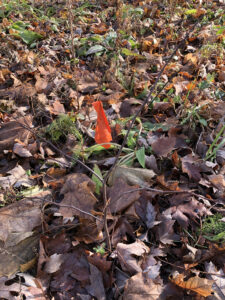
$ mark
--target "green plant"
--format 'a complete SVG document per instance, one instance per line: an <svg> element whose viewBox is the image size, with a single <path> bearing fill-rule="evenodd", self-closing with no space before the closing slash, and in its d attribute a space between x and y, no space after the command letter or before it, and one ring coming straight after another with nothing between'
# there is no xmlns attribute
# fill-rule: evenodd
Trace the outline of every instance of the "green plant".
<svg viewBox="0 0 225 300"><path fill-rule="evenodd" d="M216 136L209 148L206 154L205 160L212 160L216 158L217 151L225 144L225 126L224 124Z"/></svg>
<svg viewBox="0 0 225 300"><path fill-rule="evenodd" d="M225 222L221 220L224 217L220 214L215 214L217 215L209 216L204 220L202 227L201 232L205 238L211 241L217 242L221 242L225 241Z"/></svg>
<svg viewBox="0 0 225 300"><path fill-rule="evenodd" d="M79 131L76 127L74 120L70 116L63 114L62 114L47 127L45 131L46 135L50 137L50 139L54 142L58 142L64 140L66 140L67 135L70 134L74 135L79 141L82 141L82 136Z"/></svg>
<svg viewBox="0 0 225 300"><path fill-rule="evenodd" d="M106 252L105 248L106 244L104 243L102 243L102 244L98 246L93 248L93 250L97 253L98 253L103 256L103 254L104 256Z"/></svg>
<svg viewBox="0 0 225 300"><path fill-rule="evenodd" d="M190 109L185 110L185 113L186 115L181 122L181 125L183 125L187 123L190 123L192 128L194 129L196 127L196 123L200 123L202 125L206 127L207 125L207 121L203 118L200 115L200 111L202 107L201 105L193 105L195 106L188 108Z"/></svg>

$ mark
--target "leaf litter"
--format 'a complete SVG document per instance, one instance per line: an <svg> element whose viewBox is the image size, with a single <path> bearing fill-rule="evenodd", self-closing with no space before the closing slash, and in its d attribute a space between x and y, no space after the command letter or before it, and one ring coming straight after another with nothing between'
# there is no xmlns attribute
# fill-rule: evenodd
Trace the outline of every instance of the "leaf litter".
<svg viewBox="0 0 225 300"><path fill-rule="evenodd" d="M222 299L224 295L224 227L220 226L224 216L225 179L224 104L225 96L224 55L224 1L94 1L17 1L1 0L0 5L0 55L1 59L0 80L0 258L0 298L5 299L167 299ZM219 213L221 217L208 236L205 231L212 217ZM150 103L145 102L150 90L152 95ZM180 44L187 31L186 40ZM139 112L135 120L131 118ZM164 66L163 74L159 75Z"/></svg>

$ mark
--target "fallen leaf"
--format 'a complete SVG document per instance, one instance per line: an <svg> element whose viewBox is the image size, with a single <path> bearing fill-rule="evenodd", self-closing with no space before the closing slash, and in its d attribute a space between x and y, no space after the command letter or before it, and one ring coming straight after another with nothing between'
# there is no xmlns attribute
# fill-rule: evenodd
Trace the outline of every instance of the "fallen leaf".
<svg viewBox="0 0 225 300"><path fill-rule="evenodd" d="M214 282L213 280L209 280L205 278L201 278L197 276L192 277L187 280L184 280L185 278L184 274L180 274L173 278L169 279L175 284L184 289L190 290L195 292L200 295L204 297L206 297L210 296L213 292L212 286Z"/></svg>
<svg viewBox="0 0 225 300"><path fill-rule="evenodd" d="M117 179L122 178L127 184L134 185L145 186L149 186L149 183L151 183L156 174L151 170L138 168L132 168L124 166L118 166L111 175L108 181L109 185L114 185Z"/></svg>
<svg viewBox="0 0 225 300"><path fill-rule="evenodd" d="M134 274L142 271L141 266L141 262L145 254L149 253L150 250L142 241L138 240L132 244L128 244L118 243L116 249L119 261L123 270L126 271L131 272L129 273ZM138 255L139 259L137 260L136 258Z"/></svg>
<svg viewBox="0 0 225 300"><path fill-rule="evenodd" d="M127 281L124 289L123 300L144 300L142 299L151 300L156 300L160 299L160 295L162 291L162 287L161 285L154 282L153 280L146 278L145 273L144 275L141 271L139 273L133 276Z"/></svg>
<svg viewBox="0 0 225 300"><path fill-rule="evenodd" d="M102 275L98 268L90 263L90 280L91 284L86 286L86 288L90 294L94 297L99 300L105 300L106 298L105 290L104 288Z"/></svg>
<svg viewBox="0 0 225 300"><path fill-rule="evenodd" d="M7 172L7 173L11 175L3 177L0 177L0 186L4 189L11 187L19 180L21 180L22 177L24 179L28 177L26 174L26 172L20 165Z"/></svg>
<svg viewBox="0 0 225 300"><path fill-rule="evenodd" d="M91 213L97 200L94 195L95 187L94 183L88 176L84 174L77 173L75 174L68 175L65 183L60 192L64 197L61 203L61 206L59 210L65 219L66 217L79 216L85 219L94 219L87 213ZM63 205L69 206L64 208Z"/></svg>
<svg viewBox="0 0 225 300"><path fill-rule="evenodd" d="M26 149L23 145L19 143L15 143L13 147L13 152L19 156L22 157L31 157L32 155L29 150Z"/></svg>
<svg viewBox="0 0 225 300"><path fill-rule="evenodd" d="M221 190L224 190L225 188L225 176L221 174L217 174L219 175L212 175L208 176L210 182L217 188Z"/></svg>
<svg viewBox="0 0 225 300"><path fill-rule="evenodd" d="M21 289L21 287L19 283L14 283L9 285L5 283L10 280L6 277L0 277L0 297L3 299L14 300L15 298L13 294L14 292L19 293Z"/></svg>
<svg viewBox="0 0 225 300"><path fill-rule="evenodd" d="M125 209L137 200L140 196L140 192L136 190L139 186L131 186L127 185L125 181L121 178L122 179L117 179L114 184L109 190L108 195L108 199L110 199L109 205L108 207L111 213L117 213Z"/></svg>
<svg viewBox="0 0 225 300"><path fill-rule="evenodd" d="M183 138L178 137L170 135L169 137L162 137L158 139L154 142L151 145L154 152L155 153L159 156L167 156L170 152L171 154L172 150L182 147L186 147L186 144Z"/></svg>
<svg viewBox="0 0 225 300"><path fill-rule="evenodd" d="M97 101L93 103L94 109L96 110L97 114L97 123L95 131L95 140L97 144L110 143L108 142L112 141L111 130L107 119L105 113L103 109L103 106L101 101ZM110 145L102 145L105 149L110 148Z"/></svg>
<svg viewBox="0 0 225 300"><path fill-rule="evenodd" d="M55 115L65 114L65 109L63 104L61 104L59 100L57 100L52 104L52 108L50 105L49 110L50 112Z"/></svg>
<svg viewBox="0 0 225 300"><path fill-rule="evenodd" d="M213 287L218 297L216 298L221 299L225 298L225 275L223 269L217 270L215 266L212 262L208 262L210 263L205 263L206 268L206 272L210 273L206 276L210 279L213 279L214 281Z"/></svg>
<svg viewBox="0 0 225 300"><path fill-rule="evenodd" d="M23 118L20 118L16 121L11 121L7 123L4 124L0 124L0 153L4 151L5 150L9 150L13 148L14 143L15 139L18 139L26 144L28 140L31 136L31 132L25 127L31 128L32 126L32 118L31 116L27 116Z"/></svg>

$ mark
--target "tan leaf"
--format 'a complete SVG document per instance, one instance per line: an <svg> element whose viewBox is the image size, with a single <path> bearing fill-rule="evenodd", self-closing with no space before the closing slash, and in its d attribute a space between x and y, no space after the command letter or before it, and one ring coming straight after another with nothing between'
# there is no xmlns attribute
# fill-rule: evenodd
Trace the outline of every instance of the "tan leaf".
<svg viewBox="0 0 225 300"><path fill-rule="evenodd" d="M142 271L141 267L140 267L142 259L145 254L149 253L150 250L142 241L138 240L137 241L131 244L118 243L116 248L119 260L123 270L128 271L133 274ZM136 258L138 255L139 259Z"/></svg>
<svg viewBox="0 0 225 300"><path fill-rule="evenodd" d="M146 278L142 272L139 273L133 276L127 281L124 289L123 300L144 300L142 299L151 300L158 300L160 296L162 291L162 287L161 285L154 282L153 280Z"/></svg>
<svg viewBox="0 0 225 300"><path fill-rule="evenodd" d="M205 278L201 278L197 276L189 278L187 281L184 281L184 274L179 274L174 278L170 279L173 283L184 289L190 290L195 292L200 295L204 297L208 297L209 296L213 293L212 286L214 282L213 280L209 280Z"/></svg>

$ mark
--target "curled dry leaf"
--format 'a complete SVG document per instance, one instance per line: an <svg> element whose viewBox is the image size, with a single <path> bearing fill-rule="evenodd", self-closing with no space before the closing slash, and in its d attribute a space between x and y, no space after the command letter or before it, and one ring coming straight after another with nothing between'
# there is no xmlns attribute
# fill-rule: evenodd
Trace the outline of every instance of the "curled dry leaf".
<svg viewBox="0 0 225 300"><path fill-rule="evenodd" d="M116 248L119 260L123 270L131 273L134 274L142 271L141 267L140 267L142 259L145 254L149 253L150 249L142 242L139 240L131 244L128 244L118 243ZM137 256L141 258L138 260L134 257Z"/></svg>

